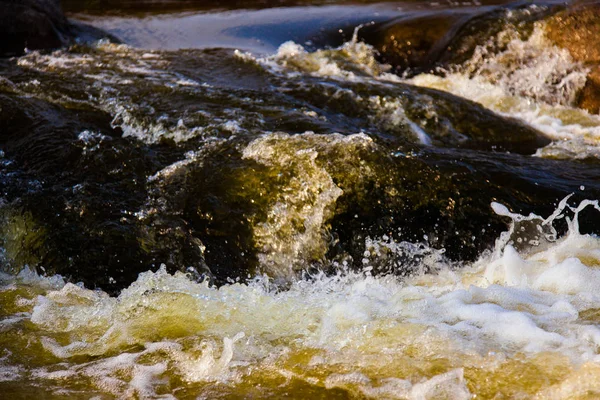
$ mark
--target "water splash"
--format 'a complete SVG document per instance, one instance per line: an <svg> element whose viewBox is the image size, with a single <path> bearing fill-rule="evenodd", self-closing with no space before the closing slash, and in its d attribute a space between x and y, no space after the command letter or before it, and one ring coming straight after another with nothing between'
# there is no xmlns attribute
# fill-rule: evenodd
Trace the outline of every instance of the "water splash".
<svg viewBox="0 0 600 400"><path fill-rule="evenodd" d="M569 391L596 390L600 381L597 348L600 344L600 331L596 325L600 303L600 238L578 233L577 215L588 206L600 210L598 201L585 201L573 207L566 197L549 217L521 216L496 203L491 208L514 221L510 230L498 240L494 251L483 255L477 262L459 269L445 263L442 255L420 246L396 243L389 238L369 239L371 251L364 272L342 270L333 277L320 273L295 282L285 292L272 288L266 276L259 276L248 284L233 283L217 288L192 282L183 274L168 275L164 269L143 274L116 298L53 278L43 278L23 272L18 278L3 276L0 294L4 312L30 322L22 327L22 339L1 342L8 351L0 364L1 375L6 382L22 379L24 372L54 392L89 382L94 391L120 396L169 396L177 382L187 382L187 394L210 393L216 397L227 396L219 382L227 382L227 393L258 393L275 396L271 382L281 382L282 390L292 390L298 382L318 390L343 390L353 396L417 399L444 396L469 399L470 394L560 398ZM395 252L406 255L412 249L425 263L437 266L433 273L418 274L402 279L393 275L372 276L369 260ZM532 223L545 227L567 216L571 212L566 236L550 238L547 246L530 245L526 252L517 252L511 239L521 223ZM43 359L54 357L49 367L25 360ZM35 351L29 350L25 359L20 356L27 342L34 344ZM12 326L23 324L13 318ZM585 385L575 383L585 378Z"/></svg>
<svg viewBox="0 0 600 400"><path fill-rule="evenodd" d="M598 141L600 137L600 118L576 107L575 102L577 95L585 84L588 70L583 64L574 61L568 52L553 45L545 38L544 22L537 22L530 36L524 38L513 28L509 28L476 49L472 58L463 64L446 70L440 70L435 74L421 74L409 79L407 83L443 90L479 103L496 112L521 119L555 140L551 145L538 150L537 156L561 159L598 158Z"/></svg>

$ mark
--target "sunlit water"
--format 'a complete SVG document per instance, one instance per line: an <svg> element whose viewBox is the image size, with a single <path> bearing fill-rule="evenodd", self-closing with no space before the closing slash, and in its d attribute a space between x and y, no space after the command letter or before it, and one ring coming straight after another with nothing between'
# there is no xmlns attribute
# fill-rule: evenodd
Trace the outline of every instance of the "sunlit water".
<svg viewBox="0 0 600 400"><path fill-rule="evenodd" d="M25 384L28 393L53 393L53 397L103 394L119 396L201 398L264 396L411 398L491 398L499 394L515 398L584 398L600 391L598 308L600 280L600 239L577 233L576 215L567 235L555 241L544 240L519 254L510 243L510 231L498 239L495 251L483 255L474 265L449 265L439 253L430 250L422 260L437 272L401 279L394 276L371 276L369 265L381 252L425 252L424 248L393 242L386 238L370 239L371 252L365 255L363 272L343 271L334 276L314 275L293 283L287 291L273 289L267 276L259 276L250 284L233 283L217 288L191 281L183 274L169 275L163 270L145 273L116 298L69 283L58 277L44 278L26 270L16 277L2 276L2 344L4 348L0 376L8 393L20 393ZM493 209L514 219L511 231L529 219L546 228L568 211L559 209L550 218L513 216L497 203ZM583 203L575 210L598 205Z"/></svg>

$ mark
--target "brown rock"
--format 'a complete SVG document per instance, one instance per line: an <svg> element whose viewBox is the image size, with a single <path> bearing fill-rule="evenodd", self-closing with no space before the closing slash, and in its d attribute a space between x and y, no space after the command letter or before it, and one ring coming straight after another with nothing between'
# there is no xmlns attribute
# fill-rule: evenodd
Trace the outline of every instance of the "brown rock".
<svg viewBox="0 0 600 400"><path fill-rule="evenodd" d="M592 113L600 113L600 4L587 4L569 8L554 15L547 20L546 35L557 46L567 49L575 60L581 62L590 67L591 71L588 75L586 85L579 94L577 106L587 110Z"/></svg>
<svg viewBox="0 0 600 400"><path fill-rule="evenodd" d="M586 84L579 94L577 104L581 108L585 109L591 113L598 114L600 113L600 66L595 66L588 75Z"/></svg>
<svg viewBox="0 0 600 400"><path fill-rule="evenodd" d="M392 65L397 72L403 71L407 68L421 70L432 68L438 60L441 54L446 48L451 39L464 22L466 15L457 13L442 12L434 14L422 15L415 17L402 17L380 25L376 25L371 28L366 27L361 33L361 38L375 47L380 54L382 62Z"/></svg>
<svg viewBox="0 0 600 400"><path fill-rule="evenodd" d="M460 10L448 10L431 12L418 15L409 15L363 28L359 33L360 39L374 46L379 53L381 61L392 65L396 73L414 73L427 72L437 67L445 68L450 65L459 65L470 59L478 46L487 44L489 40L509 26L515 26L524 38L532 31L534 22L553 12L554 8L541 7L534 9L523 3L518 3L511 5Z"/></svg>
<svg viewBox="0 0 600 400"><path fill-rule="evenodd" d="M600 4L589 4L591 5L579 6L569 8L556 14L548 19L546 34L548 38L558 46L567 49L571 54L575 60L587 63L600 63L600 46L598 45L600 37Z"/></svg>

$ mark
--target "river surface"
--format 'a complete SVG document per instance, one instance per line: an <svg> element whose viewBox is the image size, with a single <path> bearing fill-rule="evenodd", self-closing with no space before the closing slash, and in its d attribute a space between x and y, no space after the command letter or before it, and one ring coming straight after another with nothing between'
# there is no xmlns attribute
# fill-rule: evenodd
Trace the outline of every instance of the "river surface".
<svg viewBox="0 0 600 400"><path fill-rule="evenodd" d="M366 399L594 399L600 395L600 117L575 106L589 69L546 38L544 18L554 12L554 3L446 2L226 2L218 7L195 3L65 2L69 18L99 27L120 40L83 43L51 52L32 52L0 62L0 397L10 399L208 399L229 398ZM375 49L383 28L405 21L425 21L435 15L436 21L473 21L472 30L448 31L432 65L416 62L412 52L400 61ZM448 45L449 35L462 36L461 48Z"/></svg>

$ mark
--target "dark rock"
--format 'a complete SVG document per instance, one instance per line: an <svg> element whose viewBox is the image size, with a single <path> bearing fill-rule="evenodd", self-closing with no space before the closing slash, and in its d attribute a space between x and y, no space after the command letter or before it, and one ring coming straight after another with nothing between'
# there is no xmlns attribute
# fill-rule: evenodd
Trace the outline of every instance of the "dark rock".
<svg viewBox="0 0 600 400"><path fill-rule="evenodd" d="M65 44L68 38L69 28L69 23L62 13L59 0L1 0L0 5L0 35L3 39L0 43L0 55L21 55L26 47L32 50L39 49L56 48Z"/></svg>
<svg viewBox="0 0 600 400"><path fill-rule="evenodd" d="M468 14L452 11L444 11L439 13L419 14L415 16L403 17L387 22L364 27L359 33L359 37L364 41L374 46L379 53L381 62L392 65L395 71L401 73L408 69L413 73L429 70L434 67L450 42L464 23L471 18Z"/></svg>
<svg viewBox="0 0 600 400"><path fill-rule="evenodd" d="M198 240L190 236L184 222L175 218L165 222L158 219L140 221L133 213L144 206L148 196L146 189L146 176L162 166L149 149L137 142L122 138L120 130L110 127L111 117L103 112L84 106L77 109L69 109L40 100L0 93L0 147L3 151L0 160L0 190L6 203L0 210L0 244L5 250L2 269L18 272L25 264L42 272L60 274L75 282L82 281L90 288L99 287L113 293L136 279L139 273L157 267L164 262L171 271L180 266L192 266L203 273L203 257Z"/></svg>
<svg viewBox="0 0 600 400"><path fill-rule="evenodd" d="M392 86L368 86L359 84L341 83L339 85L351 89L347 92L340 92L337 87L316 87L300 86L292 92L297 98L309 100L313 104L330 113L341 113L346 120L354 120L355 126L360 126L364 130L394 141L418 143L416 136L422 132L433 145L441 147L466 148L493 151L507 151L523 154L532 154L552 141L544 134L516 119L499 115L477 103L446 92L397 82ZM366 119L376 128L364 129Z"/></svg>
<svg viewBox="0 0 600 400"><path fill-rule="evenodd" d="M447 257L457 260L472 260L489 247L505 227L505 221L491 212L490 201L500 201L523 213L551 213L555 202L585 184L587 197L600 194L597 166L462 149L458 150L432 147L407 149L402 143L363 136L274 134L261 137L240 137L204 147L197 159L173 165L184 151L168 144L150 146L121 137L121 133L110 126L110 115L90 108L69 109L38 100L7 93L0 95L0 148L5 152L0 167L0 190L8 203L0 211L0 245L5 249L3 267L14 272L27 265L115 293L135 280L139 273L165 263L170 271L194 268L195 277L208 276L218 283L262 271L286 281L300 270L316 266L331 268L331 260L345 261L360 269L368 238L388 237L445 248ZM396 258L374 262L379 272L410 273L413 267ZM593 218L584 222L592 226L598 222Z"/></svg>
<svg viewBox="0 0 600 400"><path fill-rule="evenodd" d="M26 49L32 50L51 49L58 48L72 42L79 37L85 40L97 40L108 35L96 29L79 24L71 24L64 15L60 6L60 0L0 0L0 57L22 55Z"/></svg>
<svg viewBox="0 0 600 400"><path fill-rule="evenodd" d="M327 269L331 260L346 261L360 269L368 238L379 239L385 236L414 243L424 242L435 248L443 248L451 260L473 260L489 247L506 227L505 220L491 212L490 202L497 201L510 205L514 210L525 214L534 211L544 215L552 212L558 200L586 185L586 196L600 195L600 182L595 175L597 167L571 162L560 162L516 155L463 150L443 150L430 148L417 153L404 153L392 145L378 145L361 139L347 140L331 135L298 135L274 134L253 143L250 155L241 151L247 146L247 141L226 144L203 156L202 162L183 165L156 185L166 215L178 215L188 222L191 230L206 246L206 262L220 279L232 273L231 266L236 265L238 276L258 270L277 278L289 279L293 272L317 265ZM380 271L406 275L414 270L397 259L391 263L374 261ZM322 224L315 229L306 219L315 215L323 215ZM584 222L586 229L594 228L598 216Z"/></svg>
<svg viewBox="0 0 600 400"><path fill-rule="evenodd" d="M123 68L120 77L132 81L115 94L141 131L154 129L158 116L174 111L173 123L177 126L180 112L212 111L207 120L223 122L251 115L252 120L242 119L235 135L219 128L179 143L166 139L156 145L125 137L113 124L123 123L104 111L96 79L89 77L88 65L112 65L115 56L90 47L86 52L98 62L82 64L80 70L20 69L16 60L5 60L0 105L0 192L6 203L0 209L0 247L5 248L1 268L16 271L27 265L115 293L135 280L140 272L166 264L169 271L195 269L191 275L212 277L216 283L225 283L228 277L244 279L260 271L288 280L300 271L315 266L328 269L334 261L348 261L352 267L361 268L368 237L423 242L437 248L445 247L448 258L471 261L492 245L507 223L490 210L490 201L499 201L522 213L550 214L556 201L585 185L585 197L600 196L597 165L508 154L496 150L530 153L548 140L534 130L452 95L399 83L335 81L313 76L283 77L236 58L224 50L165 52L171 72L211 85L179 88ZM413 266L394 256L375 264L380 272L411 273ZM413 124L430 136L433 146L426 146L415 140ZM376 110L390 111L399 124L382 124ZM118 62L136 61L138 53L118 54ZM597 215L582 221L597 230ZM380 107L374 99L390 100L390 108ZM208 127L202 118L186 126ZM308 117L307 109L325 119Z"/></svg>
<svg viewBox="0 0 600 400"><path fill-rule="evenodd" d="M406 115L432 137L434 144L450 147L500 151L507 151L522 154L533 154L540 148L548 145L551 141L547 136L533 128L514 118L502 117L487 109L479 104L442 91L416 87L412 90L419 94L410 99L407 95L404 107Z"/></svg>
<svg viewBox="0 0 600 400"><path fill-rule="evenodd" d="M359 33L360 39L374 46L379 53L381 61L391 64L396 73L409 75L433 70L438 67L446 68L451 65L463 63L471 57L477 46L485 45L495 36L509 26L514 26L524 38L531 32L534 22L556 11L557 6L532 6L525 2L517 2L505 6L485 7L434 12L399 18L365 27Z"/></svg>

